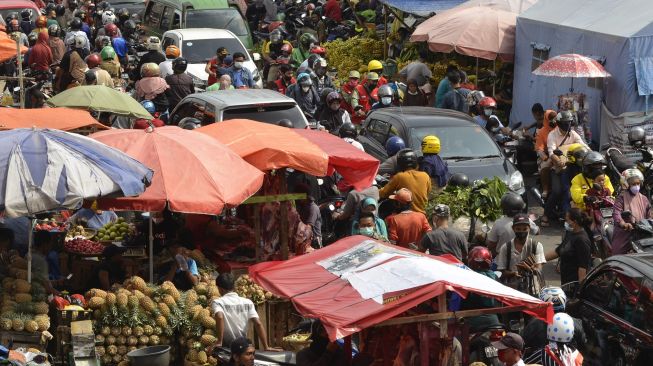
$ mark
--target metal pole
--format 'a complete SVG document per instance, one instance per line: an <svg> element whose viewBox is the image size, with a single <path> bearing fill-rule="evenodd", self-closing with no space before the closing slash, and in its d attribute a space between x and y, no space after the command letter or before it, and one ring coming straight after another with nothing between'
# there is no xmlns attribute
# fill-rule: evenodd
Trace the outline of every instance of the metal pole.
<svg viewBox="0 0 653 366"><path fill-rule="evenodd" d="M149 228L149 275L150 283L154 283L153 259L153 241L154 243L153 229L152 212L149 212L148 224Z"/></svg>
<svg viewBox="0 0 653 366"><path fill-rule="evenodd" d="M17 52L18 74L19 85L20 91L19 93L20 97L20 108L23 109L25 108L25 100L23 75L22 62L23 62L20 47L21 46L20 41L20 33L14 32L15 36Z"/></svg>

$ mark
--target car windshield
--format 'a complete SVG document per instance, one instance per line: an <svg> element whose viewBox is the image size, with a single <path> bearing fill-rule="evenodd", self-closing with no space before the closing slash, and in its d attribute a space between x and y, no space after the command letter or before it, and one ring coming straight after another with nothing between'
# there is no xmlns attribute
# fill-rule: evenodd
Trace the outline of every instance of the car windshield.
<svg viewBox="0 0 653 366"><path fill-rule="evenodd" d="M238 119L249 119L261 122L275 124L282 119L288 119L293 122L295 128L305 128L306 124L301 111L296 105L290 104L285 105L263 106L252 107L248 106L240 108L230 108L223 111L223 120Z"/></svg>
<svg viewBox="0 0 653 366"><path fill-rule="evenodd" d="M245 55L246 60L249 60L249 55L237 38L218 38L216 39L196 39L183 41L182 46L182 50L183 56L187 59L189 63L202 63L206 62L215 55L216 50L220 47L225 47L232 55L237 52L239 52Z"/></svg>
<svg viewBox="0 0 653 366"><path fill-rule="evenodd" d="M22 10L26 9L24 8L2 8L1 10L0 8L0 13L6 16L11 13L15 13L20 14ZM37 13L37 12L32 9L32 15L31 19L34 20L36 19ZM19 21L20 23L20 18Z"/></svg>
<svg viewBox="0 0 653 366"><path fill-rule="evenodd" d="M444 159L461 159L459 160L489 157L497 157L501 156L500 150L488 135L482 127L478 126L448 126L444 127L428 127L410 128L411 147L419 147L423 138L428 135L434 135L438 137L441 143L441 149L440 156Z"/></svg>
<svg viewBox="0 0 653 366"><path fill-rule="evenodd" d="M248 31L244 19L236 9L232 8L225 9L207 9L186 11L186 28L205 28L226 29L239 36L248 36Z"/></svg>

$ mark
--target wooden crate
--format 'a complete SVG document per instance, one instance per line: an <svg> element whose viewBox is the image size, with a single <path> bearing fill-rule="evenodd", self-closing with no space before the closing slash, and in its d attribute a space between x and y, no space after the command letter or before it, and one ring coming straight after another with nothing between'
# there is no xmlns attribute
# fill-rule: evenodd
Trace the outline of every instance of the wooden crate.
<svg viewBox="0 0 653 366"><path fill-rule="evenodd" d="M12 349L21 348L33 348L37 349L42 352L44 352L47 346L47 340L43 337L41 333L18 332L12 331L2 331L0 334L0 344L6 346L13 342Z"/></svg>

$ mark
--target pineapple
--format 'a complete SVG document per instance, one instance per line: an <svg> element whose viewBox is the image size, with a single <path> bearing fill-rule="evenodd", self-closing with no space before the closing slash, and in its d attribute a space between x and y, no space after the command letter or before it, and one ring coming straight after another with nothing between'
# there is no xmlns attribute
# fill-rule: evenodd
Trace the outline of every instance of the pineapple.
<svg viewBox="0 0 653 366"><path fill-rule="evenodd" d="M22 319L18 318L14 318L12 321L12 329L15 331L22 332L24 329L24 323Z"/></svg>
<svg viewBox="0 0 653 366"><path fill-rule="evenodd" d="M132 335L132 328L128 326L123 326L121 330L121 334L127 337L131 335Z"/></svg>
<svg viewBox="0 0 653 366"><path fill-rule="evenodd" d="M121 333L122 331L120 327L111 327L111 335L115 336L113 337L118 337Z"/></svg>
<svg viewBox="0 0 653 366"><path fill-rule="evenodd" d="M150 325L145 325L143 328L144 335L148 336L153 334L154 332L154 328Z"/></svg>
<svg viewBox="0 0 653 366"><path fill-rule="evenodd" d="M119 363L122 361L123 361L123 356L117 354L113 356L112 357L112 363L117 365Z"/></svg>
<svg viewBox="0 0 653 366"><path fill-rule="evenodd" d="M147 286L143 291L144 295L151 298L154 295L155 289L152 287Z"/></svg>
<svg viewBox="0 0 653 366"><path fill-rule="evenodd" d="M130 308L135 308L139 306L139 298L135 295L129 295L128 298L128 304Z"/></svg>
<svg viewBox="0 0 653 366"><path fill-rule="evenodd" d="M25 293L16 293L15 296L15 301L18 303L28 303L32 302L32 295Z"/></svg>
<svg viewBox="0 0 653 366"><path fill-rule="evenodd" d="M112 357L107 353L101 357L101 364L104 365L110 365L112 362Z"/></svg>
<svg viewBox="0 0 653 366"><path fill-rule="evenodd" d="M187 354L187 357L189 361L193 362L197 362L198 360L198 351L194 349L190 349Z"/></svg>
<svg viewBox="0 0 653 366"><path fill-rule="evenodd" d="M174 307L177 305L175 300L172 295L165 294L162 299L165 304L170 308Z"/></svg>
<svg viewBox="0 0 653 366"><path fill-rule="evenodd" d="M194 319L199 316L200 313L203 309L204 308L200 305L194 305L190 310L190 314L193 318Z"/></svg>
<svg viewBox="0 0 653 366"><path fill-rule="evenodd" d="M105 326L101 328L101 334L106 337L107 335L108 337L111 333L111 328L107 326Z"/></svg>
<svg viewBox="0 0 653 366"><path fill-rule="evenodd" d="M209 356L208 359L208 364L211 366L217 366L218 364L218 359L211 356Z"/></svg>
<svg viewBox="0 0 653 366"><path fill-rule="evenodd" d="M202 326L203 326L206 328L214 329L216 327L216 323L215 319L214 319L210 317L206 318L202 318L201 321Z"/></svg>
<svg viewBox="0 0 653 366"><path fill-rule="evenodd" d="M37 322L33 320L29 320L24 323L24 330L28 332L33 333L37 332L39 329Z"/></svg>
<svg viewBox="0 0 653 366"><path fill-rule="evenodd" d="M124 360L120 361L117 365L118 366L129 366L130 364L128 360Z"/></svg>
<svg viewBox="0 0 653 366"><path fill-rule="evenodd" d="M207 334L205 334L201 336L200 341L202 344L202 345L206 347L214 344L217 342L217 338L215 336Z"/></svg>
<svg viewBox="0 0 653 366"><path fill-rule="evenodd" d="M149 345L153 346L158 345L160 344L160 340L159 336L153 335L149 337Z"/></svg>
<svg viewBox="0 0 653 366"><path fill-rule="evenodd" d="M118 352L117 346L113 345L109 345L106 349L106 353L111 356L117 355L117 350Z"/></svg>
<svg viewBox="0 0 653 366"><path fill-rule="evenodd" d="M148 345L149 341L149 337L147 336L140 336L138 340L139 344L144 345Z"/></svg>
<svg viewBox="0 0 653 366"><path fill-rule="evenodd" d="M101 357L105 355L106 351L104 346L96 346L95 349L96 355L100 357Z"/></svg>
<svg viewBox="0 0 653 366"><path fill-rule="evenodd" d="M120 335L116 337L116 345L121 346L125 345L127 342L127 337L123 335Z"/></svg>
<svg viewBox="0 0 653 366"><path fill-rule="evenodd" d="M115 294L113 293L107 293L105 300L106 303L110 306L115 305L117 298Z"/></svg>
<svg viewBox="0 0 653 366"><path fill-rule="evenodd" d="M98 334L95 336L95 340L96 344L104 344L105 342L105 336L102 335L102 334Z"/></svg>
<svg viewBox="0 0 653 366"><path fill-rule="evenodd" d="M28 272L24 270L17 270L15 276L18 280L19 279L27 281L28 276Z"/></svg>
<svg viewBox="0 0 653 366"><path fill-rule="evenodd" d="M112 335L107 335L105 339L105 344L109 346L115 345L116 343L116 337Z"/></svg>
<svg viewBox="0 0 653 366"><path fill-rule="evenodd" d="M46 315L38 315L36 316L35 316L34 320L37 324L38 328L38 331L45 331L49 329L50 327L50 318Z"/></svg>
<svg viewBox="0 0 653 366"><path fill-rule="evenodd" d="M163 331L162 327L161 327L157 325L157 326L154 327L153 333L154 335L158 335L160 336L163 332Z"/></svg>
<svg viewBox="0 0 653 366"><path fill-rule="evenodd" d="M119 307L124 308L128 306L129 302L129 296L124 293L118 293L116 296L116 302Z"/></svg>
<svg viewBox="0 0 653 366"><path fill-rule="evenodd" d="M135 346L129 346L128 349L127 347L128 353L137 349L137 347Z"/></svg>
<svg viewBox="0 0 653 366"><path fill-rule="evenodd" d="M13 256L10 260L11 262L11 266L18 269L22 269L26 270L28 265L28 264L27 260L21 257L16 255L17 256Z"/></svg>
<svg viewBox="0 0 653 366"><path fill-rule="evenodd" d="M206 295L208 292L208 287L206 283L199 282L195 287L195 291L196 291L198 295Z"/></svg>
<svg viewBox="0 0 653 366"><path fill-rule="evenodd" d="M90 299L94 297L106 298L107 294L107 292L103 290L94 288L94 289L89 290L85 295L86 299Z"/></svg>
<svg viewBox="0 0 653 366"><path fill-rule="evenodd" d="M126 281L126 287L127 287L133 290L137 290L143 292L144 292L147 287L147 286L146 282L140 277L138 276L134 276L132 277Z"/></svg>
<svg viewBox="0 0 653 366"><path fill-rule="evenodd" d="M198 361L200 364L204 364L208 362L208 358L207 353L203 350L202 350L198 352Z"/></svg>
<svg viewBox="0 0 653 366"><path fill-rule="evenodd" d="M90 309L98 309L102 307L105 303L105 299L101 297L97 296L93 296L95 297L91 297L87 304Z"/></svg>
<svg viewBox="0 0 653 366"><path fill-rule="evenodd" d="M206 335L216 336L216 331L213 329L205 329L204 332L205 336Z"/></svg>
<svg viewBox="0 0 653 366"><path fill-rule="evenodd" d="M143 327L139 326L135 326L137 327L134 327L132 333L133 335L138 337L139 336L144 335L144 331Z"/></svg>
<svg viewBox="0 0 653 366"><path fill-rule="evenodd" d="M158 303L158 307L159 311L165 318L169 318L170 316L170 308L164 303Z"/></svg>
<svg viewBox="0 0 653 366"><path fill-rule="evenodd" d="M196 292L192 289L186 292L186 294L185 303L187 308L189 308L197 304L198 297Z"/></svg>
<svg viewBox="0 0 653 366"><path fill-rule="evenodd" d="M155 303L148 297L141 297L139 303L140 301L140 306L147 312L153 312L156 308Z"/></svg>
<svg viewBox="0 0 653 366"><path fill-rule="evenodd" d="M133 336L129 336L127 340L127 345L130 346L136 346L138 343L138 338L139 337L131 335Z"/></svg>
<svg viewBox="0 0 653 366"><path fill-rule="evenodd" d="M49 307L47 303L43 302L39 302L34 304L34 310L36 314L48 314L49 310Z"/></svg>
<svg viewBox="0 0 653 366"><path fill-rule="evenodd" d="M13 325L13 323L11 319L7 318L4 318L0 319L0 327L2 330L9 331L12 329Z"/></svg>
<svg viewBox="0 0 653 366"><path fill-rule="evenodd" d="M31 288L31 284L25 280L19 279L18 279L14 281L14 288L17 293L21 293L26 294L30 292Z"/></svg>
<svg viewBox="0 0 653 366"><path fill-rule="evenodd" d="M123 345L119 346L117 348L118 355L124 356L127 352L127 347Z"/></svg>
<svg viewBox="0 0 653 366"><path fill-rule="evenodd" d="M137 296L137 297L139 300L144 297L145 297L145 294L139 290L133 290L133 295Z"/></svg>
<svg viewBox="0 0 653 366"><path fill-rule="evenodd" d="M163 328L167 328L168 324L166 319L165 317L160 315L156 319L156 323L158 327Z"/></svg>

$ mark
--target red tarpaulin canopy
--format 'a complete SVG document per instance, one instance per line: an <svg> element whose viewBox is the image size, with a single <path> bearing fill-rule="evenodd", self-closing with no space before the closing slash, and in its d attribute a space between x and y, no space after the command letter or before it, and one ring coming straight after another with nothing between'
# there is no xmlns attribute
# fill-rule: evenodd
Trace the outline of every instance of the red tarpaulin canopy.
<svg viewBox="0 0 653 366"><path fill-rule="evenodd" d="M331 340L344 337L394 317L427 300L449 291L454 291L465 297L469 291L497 299L509 306L526 306L525 312L545 320L551 319L553 312L551 304L543 302L466 268L459 263L444 257L436 257L371 240L362 236L352 236L311 253L283 261L260 263L249 268L249 273L253 280L269 291L291 300L298 311L304 316L321 319ZM419 285L414 288L406 283Z"/></svg>
<svg viewBox="0 0 653 366"><path fill-rule="evenodd" d="M372 183L378 169L379 161L340 139L328 133L308 130L291 129L244 119L235 119L212 124L201 128L196 131L210 135L229 147L249 163L264 171L289 167L316 176L324 176L331 175L335 171L342 175L345 181L359 190L369 187Z"/></svg>
<svg viewBox="0 0 653 366"><path fill-rule="evenodd" d="M7 130L17 128L29 128L33 127L42 128L48 128L69 131L87 127L93 127L99 130L105 130L109 128L100 123L92 117L88 111L65 108L50 108L28 109L0 108L0 130Z"/></svg>

